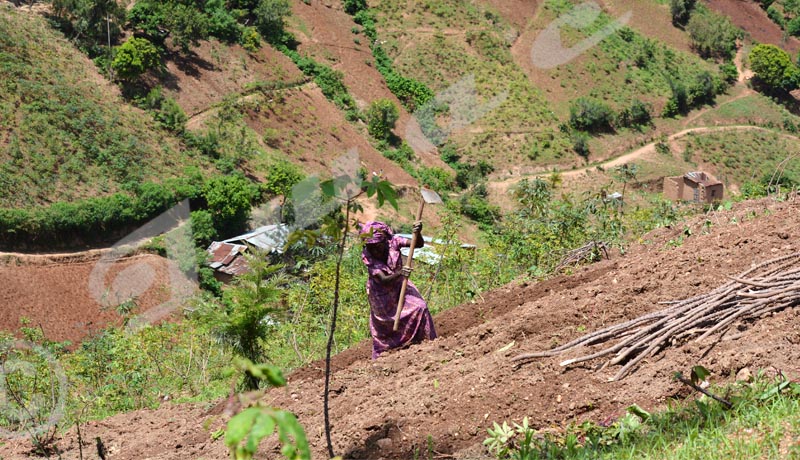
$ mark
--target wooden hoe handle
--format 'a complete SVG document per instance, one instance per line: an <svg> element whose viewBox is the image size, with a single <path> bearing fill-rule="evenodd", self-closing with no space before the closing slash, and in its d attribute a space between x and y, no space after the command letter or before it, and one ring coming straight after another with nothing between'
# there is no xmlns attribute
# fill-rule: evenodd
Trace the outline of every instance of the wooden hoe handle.
<svg viewBox="0 0 800 460"><path fill-rule="evenodd" d="M394 321L393 331L397 331L398 329L402 310L404 306L408 281L408 277L404 277L403 280ZM406 268L411 268L413 263L413 255L418 239L418 233L415 232L412 236L412 238L406 263ZM416 221L420 221L422 217L425 201L422 200L419 207Z"/></svg>

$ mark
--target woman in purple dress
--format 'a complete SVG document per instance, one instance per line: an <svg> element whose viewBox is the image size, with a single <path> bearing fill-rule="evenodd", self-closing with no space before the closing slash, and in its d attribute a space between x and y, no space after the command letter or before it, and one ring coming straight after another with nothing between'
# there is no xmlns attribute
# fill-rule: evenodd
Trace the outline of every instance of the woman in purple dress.
<svg viewBox="0 0 800 460"><path fill-rule="evenodd" d="M401 247L410 247L410 240L394 235L392 231L385 223L372 221L361 226L360 232L365 244L362 254L362 259L368 269L367 292L371 308L370 327L373 343L372 359L376 358L384 351L429 339L437 338L431 314L419 291L410 280L407 286L404 305L401 315L398 330L393 330L395 316L404 275L407 278L411 270L402 266ZM421 234L422 224L418 222L414 224L413 230L417 235L417 248L425 245Z"/></svg>

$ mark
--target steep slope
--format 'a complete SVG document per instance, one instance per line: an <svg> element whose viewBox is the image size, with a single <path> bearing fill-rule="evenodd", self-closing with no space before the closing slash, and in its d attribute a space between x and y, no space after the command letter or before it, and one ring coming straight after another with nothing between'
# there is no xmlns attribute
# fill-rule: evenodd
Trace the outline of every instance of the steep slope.
<svg viewBox="0 0 800 460"><path fill-rule="evenodd" d="M367 108L370 103L378 99L390 99L399 110L400 115L394 133L404 139L408 130L418 126L415 119L408 113L397 98L387 87L383 77L374 66L374 59L370 47L369 38L352 32L361 28L345 13L338 1L331 5L324 2L293 2L293 16L289 19L293 32L300 43L299 52L308 54L318 61L330 66L344 74L344 81L362 110ZM422 144L411 144L423 165L449 168L439 157L435 147L431 144L424 145L428 148L419 148Z"/></svg>
<svg viewBox="0 0 800 460"><path fill-rule="evenodd" d="M742 368L795 370L800 353L795 345L800 339L796 325L800 310L791 309L751 324L740 324L737 332L715 344L689 342L668 348L642 364L636 372L620 382L606 382L616 368L594 371L595 363L563 369L554 358L517 366L508 359L521 352L543 350L589 332L665 307L658 302L681 299L708 292L755 263L800 249L800 204L796 199L780 203L767 200L737 205L731 212L717 213L691 221L692 236L686 237L682 228L656 230L622 256L575 270L575 275L556 277L547 281L514 285L485 294L480 301L445 312L435 318L441 337L435 341L390 353L375 361L368 360L368 342L335 357L331 404L334 446L346 458L408 458L431 447L436 454L467 458L482 457L481 443L491 422L529 417L534 428L552 427L586 419L602 422L616 419L633 402L648 409L663 405L669 398L689 396L672 378L672 373L701 363L712 371L716 381L726 380ZM224 459L227 454L220 440L214 442L209 434L223 424L226 404L223 400L213 411L185 405L165 405L154 411L138 411L83 425L83 438L100 436L118 459L151 458L167 459L192 458ZM306 428L316 458L326 457L321 409L322 363L315 363L291 375L288 387L267 393L265 402L295 411ZM68 432L61 444L67 456L76 453L75 432ZM0 448L7 458L23 458L21 443ZM265 442L263 459L273 452Z"/></svg>
<svg viewBox="0 0 800 460"><path fill-rule="evenodd" d="M113 193L126 186L148 180L158 180L180 174L186 166L205 167L202 159L185 155L180 142L172 135L156 125L151 116L123 102L115 88L99 75L94 65L60 34L48 26L45 19L34 13L16 9L3 2L0 7L0 94L0 207L23 207Z"/></svg>
<svg viewBox="0 0 800 460"><path fill-rule="evenodd" d="M800 40L792 36L787 37L778 25L768 18L766 13L755 1L747 0L705 0L706 4L713 10L730 17L733 23L747 32L756 42L772 44L783 48L794 55L800 49Z"/></svg>

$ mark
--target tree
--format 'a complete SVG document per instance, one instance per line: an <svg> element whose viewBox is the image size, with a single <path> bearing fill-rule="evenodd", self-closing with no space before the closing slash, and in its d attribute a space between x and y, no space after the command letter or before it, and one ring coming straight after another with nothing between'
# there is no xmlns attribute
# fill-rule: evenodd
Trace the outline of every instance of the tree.
<svg viewBox="0 0 800 460"><path fill-rule="evenodd" d="M613 112L608 105L601 101L588 97L580 97L571 103L569 124L574 128L581 131L586 131L594 133L613 130L612 123L614 116Z"/></svg>
<svg viewBox="0 0 800 460"><path fill-rule="evenodd" d="M202 194L207 203L209 211L213 215L215 226L223 237L243 230L250 215L252 202L256 195L256 189L246 178L237 175L215 177L208 181L203 188Z"/></svg>
<svg viewBox="0 0 800 460"><path fill-rule="evenodd" d="M260 0L254 12L256 20L255 23L264 39L271 43L275 43L279 42L284 33L285 22L285 18L291 14L291 9L288 0Z"/></svg>
<svg viewBox="0 0 800 460"><path fill-rule="evenodd" d="M351 15L355 15L360 11L367 9L368 7L366 0L344 0L343 2L344 8L347 13Z"/></svg>
<svg viewBox="0 0 800 460"><path fill-rule="evenodd" d="M392 137L392 132L399 117L399 113L397 108L392 101L385 99L379 99L371 103L366 114L369 134L378 140L388 140Z"/></svg>
<svg viewBox="0 0 800 460"><path fill-rule="evenodd" d="M751 51L749 57L751 67L757 78L767 85L773 88L789 91L797 87L797 81L798 71L796 66L792 62L789 54L774 45L768 44L761 44L754 47Z"/></svg>
<svg viewBox="0 0 800 460"><path fill-rule="evenodd" d="M53 0L52 3L55 16L68 21L76 33L78 39L89 38L101 43L114 42L119 35L120 30L119 25L125 19L125 8L115 0Z"/></svg>
<svg viewBox="0 0 800 460"><path fill-rule="evenodd" d="M693 14L686 27L690 35L693 47L704 57L714 57L728 59L732 59L736 51L736 41L743 37L743 32L731 22L728 17L708 11L698 14Z"/></svg>
<svg viewBox="0 0 800 460"><path fill-rule="evenodd" d="M131 37L116 49L114 58L111 65L114 72L119 79L129 81L135 80L148 70L158 67L160 64L160 55L158 50L151 42L144 38Z"/></svg>
<svg viewBox="0 0 800 460"><path fill-rule="evenodd" d="M691 13L695 6L696 0L670 0L670 8L673 24L678 25L685 25L691 16Z"/></svg>
<svg viewBox="0 0 800 460"><path fill-rule="evenodd" d="M304 177L302 170L295 165L286 161L278 161L270 166L264 183L261 189L266 193L272 196L278 196L281 198L279 218L281 222L285 222L285 207L287 203L287 199L291 192L293 187L301 181Z"/></svg>

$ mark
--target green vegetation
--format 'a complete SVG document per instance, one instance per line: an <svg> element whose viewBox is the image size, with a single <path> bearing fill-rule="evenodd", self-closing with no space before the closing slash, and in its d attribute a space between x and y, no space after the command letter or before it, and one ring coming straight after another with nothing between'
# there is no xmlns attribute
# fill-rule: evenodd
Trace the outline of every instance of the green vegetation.
<svg viewBox="0 0 800 460"><path fill-rule="evenodd" d="M795 36L800 36L800 4L795 0L762 0L759 3L766 12L769 18L785 30L788 35Z"/></svg>
<svg viewBox="0 0 800 460"><path fill-rule="evenodd" d="M111 67L118 78L125 80L135 80L148 70L156 68L160 63L160 57L158 49L146 39L143 38L131 37L117 48Z"/></svg>
<svg viewBox="0 0 800 460"><path fill-rule="evenodd" d="M796 137L768 131L730 131L715 133L691 134L683 139L688 156L696 161L713 165L718 178L728 185L735 184L742 186L750 182L768 182L777 171L776 177L782 177L785 185L800 184L800 162L795 158L798 153Z"/></svg>
<svg viewBox="0 0 800 460"><path fill-rule="evenodd" d="M754 47L751 51L749 57L751 67L757 78L770 87L775 89L788 91L797 87L800 76L800 72L787 53L781 49L773 45L766 45L762 44Z"/></svg>
<svg viewBox="0 0 800 460"><path fill-rule="evenodd" d="M397 108L392 101L385 99L380 99L372 102L369 107L365 115L367 121L368 131L371 136L380 141L389 141L392 136L392 132L399 117L399 113Z"/></svg>
<svg viewBox="0 0 800 460"><path fill-rule="evenodd" d="M86 68L79 53L58 33L50 29L41 18L3 7L0 11L0 108L0 124L5 128L0 135L0 207L30 207L43 204L112 194L132 189L142 182L166 179L180 173L188 166L204 167L207 163L203 158L191 155L167 130L161 129L147 116L127 105L97 84L98 76Z"/></svg>
<svg viewBox="0 0 800 460"><path fill-rule="evenodd" d="M728 17L710 11L705 7L698 8L691 16L686 26L692 40L692 45L701 56L708 58L718 58L732 61L736 52L736 41L742 38L744 34L742 30L732 24Z"/></svg>
<svg viewBox="0 0 800 460"><path fill-rule="evenodd" d="M627 413L609 426L601 426L591 422L569 425L562 434L540 433L529 426L526 418L522 424L495 423L484 443L498 459L534 460L539 459L666 459L773 458L794 458L799 452L794 441L800 428L794 415L800 408L800 384L782 379L770 379L760 375L753 383L739 382L715 391L733 403L731 409L706 396L672 405L662 412L650 413L635 405L628 408Z"/></svg>
<svg viewBox="0 0 800 460"><path fill-rule="evenodd" d="M696 0L670 0L670 10L673 24L680 26L686 25L696 4Z"/></svg>

